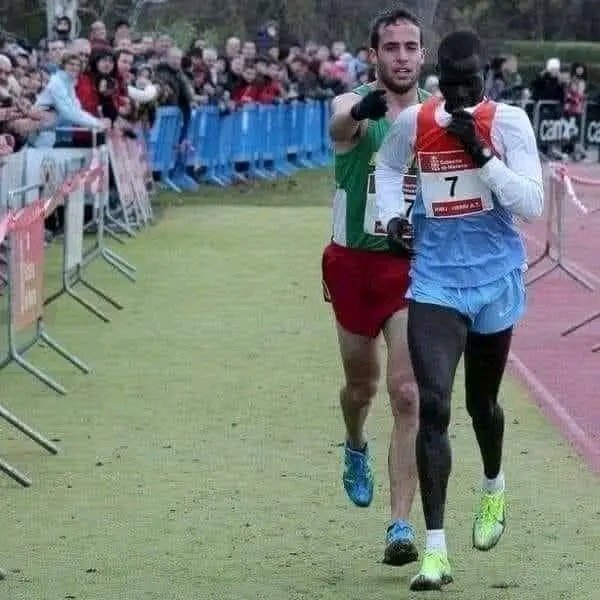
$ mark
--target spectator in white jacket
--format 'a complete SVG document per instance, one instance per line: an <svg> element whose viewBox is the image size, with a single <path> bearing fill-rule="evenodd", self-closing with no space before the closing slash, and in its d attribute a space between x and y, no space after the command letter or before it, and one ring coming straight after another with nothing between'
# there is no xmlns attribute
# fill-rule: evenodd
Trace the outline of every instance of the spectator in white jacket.
<svg viewBox="0 0 600 600"><path fill-rule="evenodd" d="M81 59L77 54L66 53L62 56L59 70L52 76L46 88L41 91L36 102L35 106L45 110L52 110L57 114L55 128L79 127L103 131L110 127L110 123L105 120L101 120L82 109L75 91L75 83L81 69ZM30 139L30 144L38 147L43 146L50 147L55 145L57 141L57 133L54 128L50 130L45 130ZM60 132L59 141L64 141L70 139L68 132Z"/></svg>

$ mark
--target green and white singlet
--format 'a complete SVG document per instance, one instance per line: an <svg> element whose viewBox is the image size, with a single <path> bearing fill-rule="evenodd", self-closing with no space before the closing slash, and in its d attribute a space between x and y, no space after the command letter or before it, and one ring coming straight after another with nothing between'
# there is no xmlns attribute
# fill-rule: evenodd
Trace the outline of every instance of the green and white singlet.
<svg viewBox="0 0 600 600"><path fill-rule="evenodd" d="M392 124L386 117L375 121L369 120L366 134L362 136L356 146L346 152L336 153L334 170L336 189L333 202L333 230L332 241L341 246L374 251L386 251L388 247L386 233L376 219L375 193L375 172L377 153ZM414 163L408 170L404 180L405 203L413 203L416 192L416 172ZM367 95L374 88L365 84L352 91L361 96ZM430 95L423 90L418 89L418 99L421 103Z"/></svg>

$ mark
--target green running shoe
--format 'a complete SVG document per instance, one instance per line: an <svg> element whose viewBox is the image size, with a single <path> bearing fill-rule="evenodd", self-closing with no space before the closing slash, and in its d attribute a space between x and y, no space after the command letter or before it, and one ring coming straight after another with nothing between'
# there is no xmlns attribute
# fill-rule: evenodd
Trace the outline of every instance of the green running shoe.
<svg viewBox="0 0 600 600"><path fill-rule="evenodd" d="M505 495L504 491L493 493L483 491L480 499L479 506L474 516L473 527L473 547L482 551L488 551L497 544L505 529Z"/></svg>
<svg viewBox="0 0 600 600"><path fill-rule="evenodd" d="M451 583L453 579L451 572L451 567L445 552L428 550L430 551L425 551L420 571L411 581L410 586L410 591L420 591L441 590L442 586Z"/></svg>

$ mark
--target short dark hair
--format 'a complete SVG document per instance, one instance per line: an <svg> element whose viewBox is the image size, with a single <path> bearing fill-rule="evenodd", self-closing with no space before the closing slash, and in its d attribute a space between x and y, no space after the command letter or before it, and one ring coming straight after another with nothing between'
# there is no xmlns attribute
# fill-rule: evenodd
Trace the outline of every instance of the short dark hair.
<svg viewBox="0 0 600 600"><path fill-rule="evenodd" d="M418 27L420 31L420 44L423 45L423 31L421 23L416 15L407 9L402 7L400 8L388 9L378 14L372 22L370 34L370 47L374 49L378 49L380 38L380 28L383 27L394 24L399 21L407 21Z"/></svg>
<svg viewBox="0 0 600 600"><path fill-rule="evenodd" d="M81 67L82 62L81 57L77 54L69 52L65 52L61 57L60 61L60 65L62 69L69 63L74 62L78 62Z"/></svg>
<svg viewBox="0 0 600 600"><path fill-rule="evenodd" d="M191 58L197 58L202 59L203 57L203 50L200 48L193 48L186 54Z"/></svg>
<svg viewBox="0 0 600 600"><path fill-rule="evenodd" d="M440 42L438 49L438 71L446 77L460 80L462 77L470 77L482 71L485 65L484 56L484 52L480 38L475 32L468 30L459 30L451 33L444 37Z"/></svg>

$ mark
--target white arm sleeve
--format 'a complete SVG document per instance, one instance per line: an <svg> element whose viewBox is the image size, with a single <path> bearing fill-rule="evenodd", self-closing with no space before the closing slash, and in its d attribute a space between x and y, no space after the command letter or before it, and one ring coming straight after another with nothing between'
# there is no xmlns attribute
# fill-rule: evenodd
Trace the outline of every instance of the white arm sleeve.
<svg viewBox="0 0 600 600"><path fill-rule="evenodd" d="M504 161L494 157L480 170L480 176L484 183L490 187L500 204L515 214L527 220L540 216L543 212L544 198L542 169L534 133L529 119L524 111L520 108L503 104L498 104L491 131L493 145L503 155Z"/></svg>
<svg viewBox="0 0 600 600"><path fill-rule="evenodd" d="M129 84L127 88L129 97L136 102L143 104L151 102L155 100L158 95L158 87L150 83L146 88L140 89Z"/></svg>
<svg viewBox="0 0 600 600"><path fill-rule="evenodd" d="M405 205L403 191L403 178L411 158L416 132L417 115L421 105L414 105L402 111L386 136L377 155L377 164L375 173L377 217L385 230L389 222L394 217L405 216Z"/></svg>

